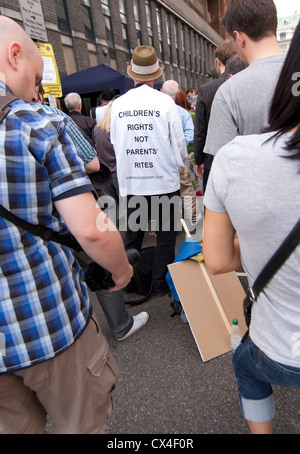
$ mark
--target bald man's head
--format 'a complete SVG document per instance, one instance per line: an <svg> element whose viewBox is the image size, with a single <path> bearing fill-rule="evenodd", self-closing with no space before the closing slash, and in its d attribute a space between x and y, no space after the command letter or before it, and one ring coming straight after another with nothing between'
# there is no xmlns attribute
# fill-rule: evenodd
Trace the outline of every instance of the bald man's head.
<svg viewBox="0 0 300 454"><path fill-rule="evenodd" d="M35 87L40 84L43 73L43 61L40 53L33 41L17 23L8 17L0 16L0 78L10 89L15 95L29 102L36 97Z"/></svg>
<svg viewBox="0 0 300 454"><path fill-rule="evenodd" d="M175 100L176 95L179 89L178 83L174 80L168 80L164 82L162 86L161 91L170 96Z"/></svg>

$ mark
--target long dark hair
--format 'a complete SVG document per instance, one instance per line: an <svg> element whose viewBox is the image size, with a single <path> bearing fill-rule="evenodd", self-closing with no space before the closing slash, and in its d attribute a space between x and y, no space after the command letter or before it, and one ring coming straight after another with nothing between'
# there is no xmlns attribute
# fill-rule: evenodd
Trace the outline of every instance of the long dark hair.
<svg viewBox="0 0 300 454"><path fill-rule="evenodd" d="M296 152L289 157L293 158L300 159L300 69L299 65L300 59L300 21L294 34L288 53L275 90L269 113L269 126L266 131L278 131L276 135L278 137L287 132L297 127L296 131L287 143L286 150Z"/></svg>

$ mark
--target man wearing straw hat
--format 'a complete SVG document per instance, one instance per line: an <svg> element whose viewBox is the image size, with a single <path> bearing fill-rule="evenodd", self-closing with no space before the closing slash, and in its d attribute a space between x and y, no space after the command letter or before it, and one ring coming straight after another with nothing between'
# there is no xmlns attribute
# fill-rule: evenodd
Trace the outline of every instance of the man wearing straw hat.
<svg viewBox="0 0 300 454"><path fill-rule="evenodd" d="M157 244L154 255L153 270L153 278L154 290L159 297L168 292L168 286L165 280L168 264L174 261L178 209L180 205L180 171L184 166L187 156L186 144L180 119L175 103L170 97L154 88L155 81L163 74L154 48L150 46L138 46L133 53L131 63L127 70L129 76L134 79L136 87L114 101L111 114L111 131L110 136L115 150L117 165L117 174L121 199L127 210L127 220L125 240L125 248L132 248L141 249L145 231L148 229L148 218L156 221Z"/></svg>

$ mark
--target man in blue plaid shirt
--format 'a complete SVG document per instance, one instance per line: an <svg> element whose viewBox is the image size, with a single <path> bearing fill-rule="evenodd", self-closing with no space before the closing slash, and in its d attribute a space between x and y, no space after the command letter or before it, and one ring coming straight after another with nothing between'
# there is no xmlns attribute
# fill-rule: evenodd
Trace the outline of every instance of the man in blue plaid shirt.
<svg viewBox="0 0 300 454"><path fill-rule="evenodd" d="M53 422L56 433L104 433L107 429L107 419L111 410L111 393L117 381L118 369L94 316L82 272L70 249L53 242L42 240L0 217L1 242L0 252L0 433L44 433L47 413ZM39 104L28 102L35 98L35 88L42 82L43 62L38 49L22 28L9 18L0 15L0 94L9 91L19 98L11 103L9 112L0 125L0 204L25 221L46 226L59 233L69 230L91 258L111 272L116 291L126 286L132 276L132 268L128 262L119 232L95 203L90 182L86 175L82 160L78 158L73 142L66 132L68 122L60 115L46 113Z"/></svg>

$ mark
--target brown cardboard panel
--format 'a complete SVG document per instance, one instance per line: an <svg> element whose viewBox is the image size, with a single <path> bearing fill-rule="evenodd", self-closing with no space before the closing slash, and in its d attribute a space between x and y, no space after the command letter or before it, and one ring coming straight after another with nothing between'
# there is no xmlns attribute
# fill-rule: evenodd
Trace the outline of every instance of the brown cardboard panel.
<svg viewBox="0 0 300 454"><path fill-rule="evenodd" d="M243 289L235 273L229 273L217 276L209 276L213 284L213 292L207 281L205 273L202 268L204 266L192 260L186 260L168 266L172 278L187 318L196 343L203 361L207 361L227 352L231 350L230 337L230 333L228 327L231 323L232 318L238 318L242 323L243 319L242 313ZM216 302L214 291L216 293L218 301L222 306L220 311ZM229 319L226 324L222 315L223 310Z"/></svg>
<svg viewBox="0 0 300 454"><path fill-rule="evenodd" d="M221 300L223 309L230 324L233 318L238 319L240 328L243 335L247 330L247 325L246 327L243 311L243 301L245 297L245 292L240 282L238 277L234 271L230 273L222 274L215 276L209 275L212 284L220 300Z"/></svg>

